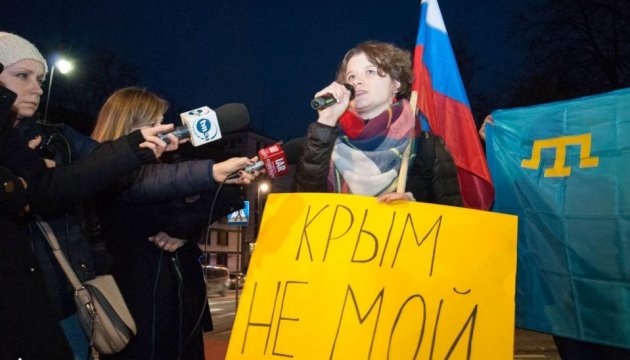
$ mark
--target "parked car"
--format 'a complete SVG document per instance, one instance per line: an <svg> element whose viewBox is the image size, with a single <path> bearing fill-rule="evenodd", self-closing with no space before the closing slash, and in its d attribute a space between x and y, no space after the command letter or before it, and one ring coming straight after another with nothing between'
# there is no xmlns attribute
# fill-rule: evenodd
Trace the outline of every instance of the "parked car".
<svg viewBox="0 0 630 360"><path fill-rule="evenodd" d="M245 274L244 274L240 272L233 272L229 274L229 289L238 289L236 288L242 289L244 284L245 278Z"/></svg>
<svg viewBox="0 0 630 360"><path fill-rule="evenodd" d="M229 272L227 268L223 266L215 265L206 265L202 266L206 283L206 288L207 296L214 294L218 294L224 297L229 286Z"/></svg>

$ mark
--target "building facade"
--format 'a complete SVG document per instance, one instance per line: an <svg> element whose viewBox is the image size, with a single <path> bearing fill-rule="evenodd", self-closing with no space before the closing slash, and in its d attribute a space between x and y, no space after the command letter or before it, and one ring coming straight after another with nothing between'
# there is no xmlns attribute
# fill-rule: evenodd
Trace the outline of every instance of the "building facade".
<svg viewBox="0 0 630 360"><path fill-rule="evenodd" d="M230 272L246 272L249 261L257 239L259 225L262 219L264 204L270 192L286 192L290 191L295 166L289 163L289 174L272 180L266 175L259 177L256 181L243 189L244 200L249 201L249 213L247 225L232 225L224 218L214 223L207 229L203 231L199 245L209 259L209 264L226 266ZM204 156L219 161L236 156L254 156L260 149L274 144L278 141L249 130L244 130L225 134L221 140L204 145Z"/></svg>

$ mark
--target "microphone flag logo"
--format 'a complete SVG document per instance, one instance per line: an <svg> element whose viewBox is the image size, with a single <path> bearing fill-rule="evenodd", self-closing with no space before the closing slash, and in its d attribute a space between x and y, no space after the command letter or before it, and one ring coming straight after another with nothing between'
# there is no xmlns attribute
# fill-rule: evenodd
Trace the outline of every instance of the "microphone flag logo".
<svg viewBox="0 0 630 360"><path fill-rule="evenodd" d="M180 114L181 119L190 131L190 140L195 147L215 140L221 139L222 137L216 114L213 110L206 106Z"/></svg>

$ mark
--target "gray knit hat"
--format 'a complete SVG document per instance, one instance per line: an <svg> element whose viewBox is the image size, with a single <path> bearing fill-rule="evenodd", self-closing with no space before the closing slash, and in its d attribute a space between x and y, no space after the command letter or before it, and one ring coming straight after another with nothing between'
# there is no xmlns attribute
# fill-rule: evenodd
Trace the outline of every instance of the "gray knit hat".
<svg viewBox="0 0 630 360"><path fill-rule="evenodd" d="M48 70L46 60L33 44L18 35L6 32L0 32L0 63L2 63L5 68L15 63L25 59L32 59L41 62L44 66L45 74Z"/></svg>

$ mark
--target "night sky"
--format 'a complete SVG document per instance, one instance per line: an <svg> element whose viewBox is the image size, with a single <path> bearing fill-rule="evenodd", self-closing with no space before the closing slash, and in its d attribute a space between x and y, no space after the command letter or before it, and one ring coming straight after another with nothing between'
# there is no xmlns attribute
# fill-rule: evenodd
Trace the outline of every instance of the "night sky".
<svg viewBox="0 0 630 360"><path fill-rule="evenodd" d="M248 105L253 130L278 139L287 139L304 135L308 124L316 119L316 114L309 106L313 94L333 80L336 69L344 53L359 42L370 39L391 42L411 50L417 33L420 1L403 0L300 1L210 0L168 1L160 0L64 1L36 0L3 2L0 20L0 29L18 34L33 42L47 58L59 43L82 52L91 47L111 48L118 56L140 67L142 79L139 84L168 99L175 108L186 110L205 105L215 107L230 102L240 102ZM506 33L510 26L511 14L524 6L525 0L502 2L486 0L473 1L441 0L439 4L452 42L465 41L479 68L473 83L477 90L500 92L504 82L524 61L519 57L518 44L511 43Z"/></svg>

